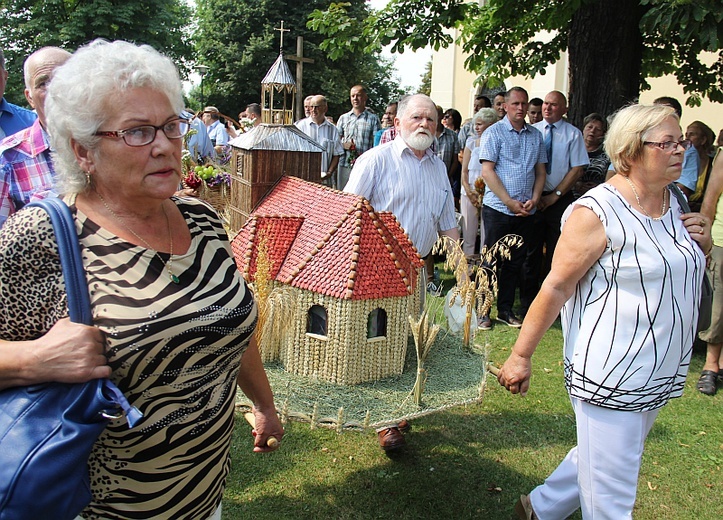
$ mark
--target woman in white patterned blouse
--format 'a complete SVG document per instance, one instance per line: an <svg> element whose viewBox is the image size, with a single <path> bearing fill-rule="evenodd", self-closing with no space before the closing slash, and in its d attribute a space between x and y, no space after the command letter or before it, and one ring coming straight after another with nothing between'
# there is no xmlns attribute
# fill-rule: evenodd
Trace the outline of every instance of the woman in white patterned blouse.
<svg viewBox="0 0 723 520"><path fill-rule="evenodd" d="M498 376L499 382L513 393L526 394L530 385L531 357L539 341L560 311L563 329L565 381L576 417L578 443L543 485L522 496L515 509L521 518L562 519L581 508L584 518L631 519L644 441L660 409L668 400L682 394L693 342L706 254L711 250L710 221L699 213L683 213L669 186L680 176L684 151L691 144L683 139L677 115L669 107L634 105L618 111L608 133L605 148L618 174L587 193L570 206L563 217L562 234L553 258L552 269L527 315L516 344Z"/></svg>

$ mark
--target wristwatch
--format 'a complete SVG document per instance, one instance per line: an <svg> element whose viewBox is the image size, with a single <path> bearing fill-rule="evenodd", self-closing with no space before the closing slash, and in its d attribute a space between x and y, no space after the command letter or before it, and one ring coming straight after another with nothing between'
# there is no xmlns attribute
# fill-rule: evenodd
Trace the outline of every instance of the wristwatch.
<svg viewBox="0 0 723 520"><path fill-rule="evenodd" d="M554 192L556 196L560 197L562 196L562 192L559 190L557 190Z"/></svg>

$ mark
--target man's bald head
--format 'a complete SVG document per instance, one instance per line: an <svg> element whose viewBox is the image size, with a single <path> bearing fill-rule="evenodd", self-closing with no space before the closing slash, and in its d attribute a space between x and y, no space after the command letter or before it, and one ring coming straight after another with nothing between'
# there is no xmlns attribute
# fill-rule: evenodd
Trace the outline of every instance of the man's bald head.
<svg viewBox="0 0 723 520"><path fill-rule="evenodd" d="M46 92L54 73L57 68L65 63L72 56L69 52L57 47L43 47L30 55L25 61L24 66L25 95L31 107L36 111L41 124L46 129L46 125L44 107Z"/></svg>

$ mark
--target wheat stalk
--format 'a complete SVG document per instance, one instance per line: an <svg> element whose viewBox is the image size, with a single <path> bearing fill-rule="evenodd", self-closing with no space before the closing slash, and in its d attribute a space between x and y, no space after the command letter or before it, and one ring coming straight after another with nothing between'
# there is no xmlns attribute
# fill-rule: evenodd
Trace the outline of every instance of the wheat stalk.
<svg viewBox="0 0 723 520"><path fill-rule="evenodd" d="M429 313L426 308L417 320L413 316L409 316L409 320L415 344L417 359L417 374L413 390L414 401L417 406L421 406L421 401L426 379L426 370L424 367L425 362L440 329L439 325L431 322Z"/></svg>
<svg viewBox="0 0 723 520"><path fill-rule="evenodd" d="M472 331L476 330L477 326L471 327L472 309L476 310L478 316L488 315L498 292L498 286L496 272L496 265L499 260L510 260L513 249L521 247L523 243L522 236L510 234L501 238L490 248L484 247L480 255L481 265L470 268L467 259L458 242L446 236L441 236L435 245L434 249L435 253L446 253L445 262L445 268L453 272L456 280L456 285L451 291L449 306L453 305L458 299L465 310L465 321L463 329L463 343L465 347L470 347Z"/></svg>
<svg viewBox="0 0 723 520"><path fill-rule="evenodd" d="M262 233L258 242L255 274L253 288L258 308L258 317L255 338L264 362L279 359L281 339L286 329L292 321L294 309L294 300L290 290L287 286L280 285L275 287L271 276L273 268L273 262L268 255L268 239Z"/></svg>

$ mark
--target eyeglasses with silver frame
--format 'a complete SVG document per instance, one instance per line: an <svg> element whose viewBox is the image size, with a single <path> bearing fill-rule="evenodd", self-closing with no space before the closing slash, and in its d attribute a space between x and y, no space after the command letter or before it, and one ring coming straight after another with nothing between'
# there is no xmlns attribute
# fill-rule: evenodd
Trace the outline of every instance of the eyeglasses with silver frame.
<svg viewBox="0 0 723 520"><path fill-rule="evenodd" d="M692 144L690 140L682 140L680 141L670 141L658 142L644 141L643 144L648 145L656 146L664 151L669 153L675 151L679 145L684 150L688 150Z"/></svg>
<svg viewBox="0 0 723 520"><path fill-rule="evenodd" d="M113 138L122 138L126 145L133 147L139 147L147 145L151 143L155 140L158 130L162 131L168 139L179 139L185 136L189 132L190 126L188 120L181 118L177 118L166 122L160 126L148 125L143 125L127 129L115 131L99 131L93 134L100 137Z"/></svg>

